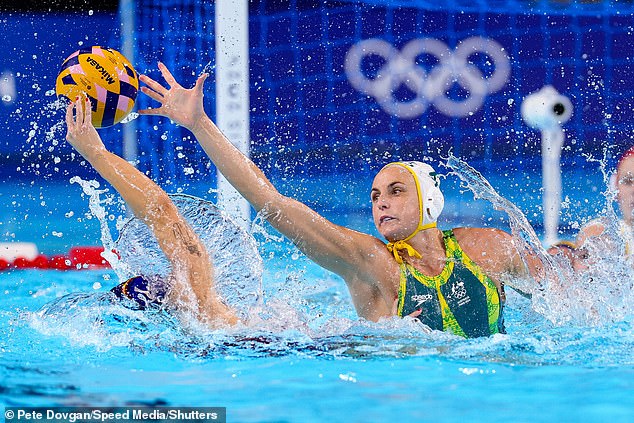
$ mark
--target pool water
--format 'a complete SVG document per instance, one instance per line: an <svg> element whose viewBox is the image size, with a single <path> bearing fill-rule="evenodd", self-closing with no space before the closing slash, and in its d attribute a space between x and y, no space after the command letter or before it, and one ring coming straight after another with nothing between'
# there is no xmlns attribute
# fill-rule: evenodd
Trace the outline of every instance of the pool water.
<svg viewBox="0 0 634 423"><path fill-rule="evenodd" d="M389 319L375 324L356 318L344 281L311 263L287 242L274 237L264 240L258 237L263 266L264 308L252 326L223 331L208 331L191 322L183 322L162 310L134 311L107 300L107 291L118 282L114 271L18 270L0 273L0 401L4 406L99 405L150 405L227 407L228 422L387 421L397 418L450 422L505 420L520 422L552 421L629 422L634 418L634 340L631 313L617 320L607 319L592 325L574 320L558 327L532 309L530 301L510 291L505 314L508 334L467 340L444 333L429 333L411 319ZM98 236L99 227L89 227L96 219L77 221L75 216L87 214L87 199L82 197L79 187L63 184L58 192L51 186L41 194L53 213L75 211L70 223L57 222L55 242L85 242L85 236ZM371 230L370 214L338 204L327 212L362 230ZM15 228L35 237L45 226L46 216L35 216L41 220ZM64 307L56 309L50 305L65 297ZM449 198L448 204L459 202L457 198ZM18 239L29 235L18 232Z"/></svg>
<svg viewBox="0 0 634 423"><path fill-rule="evenodd" d="M60 296L76 292L93 292L94 281L105 285L112 273L95 271L71 272L25 270L4 274L1 318L2 388L0 399L4 405L140 405L227 406L228 421L382 421L398 417L445 421L505 419L521 421L631 421L634 404L631 394L634 382L632 323L628 321L600 327L553 327L529 310L526 300L511 296L506 318L509 334L467 341L444 333L424 333L411 322L394 320L375 324L357 321L348 308L344 285L314 268L301 276L316 286L303 290L304 303L296 309L304 313L305 330L295 320L289 329L274 328L226 333L189 333L166 316L146 316L122 322L97 323L100 310L88 310L69 327L59 327L57 322L38 318L37 309ZM320 314L330 309L336 317L327 319Z"/></svg>

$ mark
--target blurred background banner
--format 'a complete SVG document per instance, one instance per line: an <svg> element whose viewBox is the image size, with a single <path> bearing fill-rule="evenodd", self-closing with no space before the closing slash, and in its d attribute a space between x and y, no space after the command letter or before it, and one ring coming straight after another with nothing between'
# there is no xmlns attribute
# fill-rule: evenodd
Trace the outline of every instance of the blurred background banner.
<svg viewBox="0 0 634 423"><path fill-rule="evenodd" d="M524 207L531 220L539 221L541 163L540 132L525 124L519 111L524 97L549 85L570 99L575 112L563 126L565 133L562 155L563 193L571 198L571 207L582 206L574 215L597 212L584 206L585 199L605 189L596 161L588 161L587 156L611 160L631 145L634 66L632 59L634 5L629 1L515 1L511 0L381 1L254 0L249 2L250 156L277 183L298 197L303 193L288 180L302 178L306 184L334 175L366 189L373 173L388 161L446 156L450 151L499 183L497 188ZM214 2L187 0L137 0L126 11L133 14L133 29L122 35L121 25L123 10L119 2L37 2L5 2L0 15L0 30L6 37L0 45L1 101L0 108L0 175L5 180L42 178L67 180L74 175L95 175L77 157L70 159L71 150L64 142L63 110L54 105L54 78L64 58L82 46L105 45L120 49L126 36L133 40L136 70L160 80L156 62L162 60L185 86L191 86L203 70L212 72L205 91L206 109L212 117L217 116L214 87L215 69ZM135 120L138 137L138 166L169 190L185 189L204 180L208 187L215 187L215 168L188 132L161 118L144 117ZM123 124L101 131L109 147L122 155ZM152 101L141 94L136 108L152 106Z"/></svg>

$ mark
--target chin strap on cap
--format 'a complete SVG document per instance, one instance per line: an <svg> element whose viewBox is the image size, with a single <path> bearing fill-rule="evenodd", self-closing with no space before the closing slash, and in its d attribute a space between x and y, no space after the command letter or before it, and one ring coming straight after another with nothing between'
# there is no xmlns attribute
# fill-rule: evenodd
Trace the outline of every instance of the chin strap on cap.
<svg viewBox="0 0 634 423"><path fill-rule="evenodd" d="M407 242L409 240L420 231L425 229L432 228L437 226L436 222L434 222L423 226L419 226L410 236L405 239L394 242L389 242L387 245L387 249L393 254L395 259L397 263L402 264L403 260L398 252L401 250L406 250L409 256L417 258L422 258L422 255L413 247Z"/></svg>

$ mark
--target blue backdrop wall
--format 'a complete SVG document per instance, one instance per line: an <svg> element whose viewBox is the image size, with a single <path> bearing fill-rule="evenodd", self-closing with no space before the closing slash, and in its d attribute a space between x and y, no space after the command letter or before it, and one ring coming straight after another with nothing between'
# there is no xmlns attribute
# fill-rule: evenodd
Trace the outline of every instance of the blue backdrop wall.
<svg viewBox="0 0 634 423"><path fill-rule="evenodd" d="M540 2L512 1L446 2L416 1L251 1L250 5L251 95L253 154L264 166L285 163L285 172L301 167L310 174L355 171L381 164L394 157L406 158L443 154L449 150L488 170L503 166L539 168L539 133L523 123L519 108L524 97L548 84L570 98L575 110L571 121L565 125L567 132L564 167L586 166L583 154L601 154L602 147L615 144L614 155L630 143L631 116L634 73L631 56L633 22L630 2L591 4L580 2ZM140 1L138 35L141 66L151 69L158 58L173 66L181 79L190 83L208 61L213 61L213 7L205 4L182 8L182 1ZM148 136L144 150L156 151L157 137ZM169 140L179 142L183 134L167 126ZM432 39L432 44L423 47L414 45L421 39ZM156 157L147 158L154 166L163 155L160 148ZM150 132L155 122L141 122L141 126Z"/></svg>
<svg viewBox="0 0 634 423"><path fill-rule="evenodd" d="M607 147L608 165L631 144L634 67L632 56L634 18L631 2L454 0L450 1L370 1L262 0L250 2L251 155L273 180L282 183L293 178L320 184L326 176L336 174L366 188L373 172L388 161L429 156L437 158L451 151L501 183L497 186L514 200L528 202L529 217L539 220L540 182L540 133L524 124L519 108L525 96L549 84L571 99L574 110L571 120L564 125L566 137L562 160L565 194L574 197L573 208L604 187L595 163L586 156L602 157ZM4 12L0 17L0 30L7 35L0 45L0 125L0 176L4 179L48 180L95 174L64 144L63 110L54 104L54 79L63 58L83 45L121 46L119 14L84 12L69 14ZM159 79L155 62L163 60L186 86L205 68L214 70L214 3L183 0L138 0L135 7L136 70ZM216 171L187 132L159 118L137 118L139 138L139 167L170 190L187 188L203 180L213 187ZM121 127L100 131L111 149L121 154ZM215 110L213 82L206 85L206 108L213 117L222 110ZM152 102L141 95L137 107L147 107ZM302 195L294 183L287 187L291 194ZM590 216L599 206L584 210Z"/></svg>

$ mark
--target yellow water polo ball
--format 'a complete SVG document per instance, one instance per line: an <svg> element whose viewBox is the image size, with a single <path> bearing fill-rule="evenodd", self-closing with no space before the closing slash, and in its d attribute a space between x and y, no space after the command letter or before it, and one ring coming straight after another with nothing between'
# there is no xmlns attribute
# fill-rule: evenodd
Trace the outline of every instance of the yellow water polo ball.
<svg viewBox="0 0 634 423"><path fill-rule="evenodd" d="M136 99L139 86L138 75L130 62L120 53L114 49L97 46L77 50L64 60L56 81L56 92L58 96L63 96L73 101L78 97L88 96L92 105L92 123L97 128L112 126L125 118L133 108Z"/></svg>

